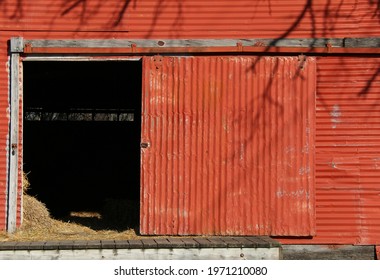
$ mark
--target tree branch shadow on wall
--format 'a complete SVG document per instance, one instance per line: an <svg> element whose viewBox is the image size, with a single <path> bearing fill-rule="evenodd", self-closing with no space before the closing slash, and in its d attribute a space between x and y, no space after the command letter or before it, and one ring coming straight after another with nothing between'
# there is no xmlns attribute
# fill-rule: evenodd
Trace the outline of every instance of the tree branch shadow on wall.
<svg viewBox="0 0 380 280"><path fill-rule="evenodd" d="M279 36L273 40L271 44L267 46L263 52L264 53L268 52L272 46L276 46L281 39L290 38L308 14L310 17L310 27L311 37L316 43L317 37L316 15L313 6L313 0L307 0L302 10L291 25ZM335 9L332 6L332 0L327 0L327 1L323 9L324 20L323 22L322 37L326 37L328 33L334 29L337 23L337 19L343 8L344 0L340 0ZM372 86L380 72L380 65L379 67L368 81L366 87L361 91L359 95L364 95ZM374 17L376 16L380 18L380 0L368 0L369 4L374 7L374 11L371 11ZM279 105L274 103L270 96L267 93L273 81L269 80L264 92L262 93L265 98L268 99L269 103L277 106ZM255 73L257 65L263 57L261 55L249 70ZM270 3L273 0L265 0L268 1L268 7L272 7ZM356 2L351 13L352 14L357 6ZM296 73L296 77L300 75L300 69ZM312 46L304 52L306 53L312 49ZM342 68L344 68L344 60L342 60Z"/></svg>
<svg viewBox="0 0 380 280"><path fill-rule="evenodd" d="M312 0L305 0L305 4L299 14L290 25L284 31L281 35L274 39L271 45L266 47L263 54L271 47L276 45L281 39L290 38L308 16L310 20L310 37L316 40L318 35L326 36L332 31L337 23L336 19L339 15L343 7L344 0L340 0L334 9L332 0L327 0L323 10L323 30L317 30L317 23L316 12L313 5L316 2ZM107 1L99 1L93 11L89 11L88 6L88 0L71 0L62 2L62 10L59 16L64 16L71 13L75 10L79 10L80 16L80 23L78 27L78 32L82 26L94 14L106 5ZM126 19L128 11L132 4L136 7L140 1L136 0L123 0L116 11L114 11L113 16L110 20L109 25L114 30L122 25ZM6 5L10 1L4 0L0 0L0 9L12 20L21 20L24 16L24 0L17 0L15 6ZM159 0L155 6L155 12L145 37L150 38L154 33L157 24L170 2L165 0ZM277 107L278 113L283 111L282 105L272 98L270 94L270 89L274 81L271 78L264 87L262 94L264 99L271 105ZM173 30L178 30L183 24L182 15L183 17L183 5L182 1L177 1L177 14L173 25ZM359 96L364 96L372 87L380 73L380 65L360 93ZM367 13L380 19L380 0L368 0L368 3L375 8ZM254 75L257 70L257 66L261 58L262 53L247 71L252 71ZM258 127L260 115L257 113L249 123L255 127ZM255 136L254 131L251 131L244 140L245 144L252 142ZM265 0L270 14L272 14L272 10L273 4L271 0ZM272 70L273 73L277 72L279 65L277 61ZM301 68L295 73L295 77L301 77ZM242 121L243 116L238 116L235 121ZM253 108L254 105L253 100L247 105ZM353 13L357 5L356 1L351 13ZM175 37L178 31L172 31ZM342 59L342 68L345 62ZM232 156L237 158L237 154Z"/></svg>
<svg viewBox="0 0 380 280"><path fill-rule="evenodd" d="M9 19L14 20L18 20L23 18L24 14L24 5L23 0L16 0L16 4L14 8L10 10L7 4L7 0L0 0L0 6L2 10L2 11Z"/></svg>

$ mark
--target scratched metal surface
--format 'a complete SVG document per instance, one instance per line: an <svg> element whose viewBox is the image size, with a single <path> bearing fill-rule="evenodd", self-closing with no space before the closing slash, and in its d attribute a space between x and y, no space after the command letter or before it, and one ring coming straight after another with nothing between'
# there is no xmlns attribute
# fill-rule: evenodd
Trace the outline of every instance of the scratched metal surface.
<svg viewBox="0 0 380 280"><path fill-rule="evenodd" d="M144 58L144 82L142 116L142 141L150 144L142 150L141 213L140 231L144 234L193 234L307 236L314 235L314 155L315 59L311 57L302 62L296 57L160 57Z"/></svg>

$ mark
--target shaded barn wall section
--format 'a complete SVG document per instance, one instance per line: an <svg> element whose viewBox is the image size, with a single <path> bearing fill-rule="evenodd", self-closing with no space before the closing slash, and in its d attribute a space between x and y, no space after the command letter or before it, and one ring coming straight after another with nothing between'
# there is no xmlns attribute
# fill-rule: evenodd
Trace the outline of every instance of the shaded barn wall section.
<svg viewBox="0 0 380 280"><path fill-rule="evenodd" d="M146 89L143 93L142 141L150 144L142 152L142 183L140 231L145 234L186 234L311 236L315 234L314 183L314 124L315 78L316 74L315 57L300 62L297 57L161 57L144 58L145 80Z"/></svg>

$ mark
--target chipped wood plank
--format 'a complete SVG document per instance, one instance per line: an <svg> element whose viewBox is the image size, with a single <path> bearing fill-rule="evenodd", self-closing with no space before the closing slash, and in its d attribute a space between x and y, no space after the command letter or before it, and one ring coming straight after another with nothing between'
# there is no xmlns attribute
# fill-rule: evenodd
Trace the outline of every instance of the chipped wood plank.
<svg viewBox="0 0 380 280"><path fill-rule="evenodd" d="M256 236L239 237L241 236L224 237L211 236L209 237L181 238L155 238L136 240L101 240L89 241L81 240L70 241L26 242L18 242L14 243L10 242L0 242L0 251L3 248L8 249L15 245L17 250L24 243L29 245L21 247L25 250L28 246L31 250L40 248L59 249L125 249L136 248L140 249L169 248L226 248L230 247L253 248L260 248L281 247L280 243L268 237Z"/></svg>
<svg viewBox="0 0 380 280"><path fill-rule="evenodd" d="M199 248L199 246L200 246L198 242L197 243L194 239L188 238L183 238L182 240L184 243L186 248Z"/></svg>
<svg viewBox="0 0 380 280"><path fill-rule="evenodd" d="M43 250L44 248L44 246L46 242L44 241L40 242L31 242L29 248L29 250Z"/></svg>
<svg viewBox="0 0 380 280"><path fill-rule="evenodd" d="M183 248L185 247L185 243L181 240L183 239L177 238L168 238L167 240L170 242L171 246L171 248Z"/></svg>
<svg viewBox="0 0 380 280"><path fill-rule="evenodd" d="M144 249L151 248L157 248L157 243L152 239L142 239L141 242L142 240L143 247Z"/></svg>
<svg viewBox="0 0 380 280"><path fill-rule="evenodd" d="M195 241L199 243L199 247L202 248L210 248L212 244L208 239L202 238L194 238Z"/></svg>
<svg viewBox="0 0 380 280"><path fill-rule="evenodd" d="M46 242L44 246L44 250L58 250L59 248L59 243L61 242L57 241L49 241L47 242Z"/></svg>
<svg viewBox="0 0 380 280"><path fill-rule="evenodd" d="M240 243L240 244L242 248L247 247L258 247L256 246L257 244L253 242L252 242L246 238L244 237L233 237L234 240Z"/></svg>
<svg viewBox="0 0 380 280"><path fill-rule="evenodd" d="M114 249L116 248L115 241L113 240L101 240L101 248L104 249Z"/></svg>
<svg viewBox="0 0 380 280"><path fill-rule="evenodd" d="M272 246L268 243L270 242L264 241L261 237L255 236L251 237L246 237L247 239L248 240L253 243L256 244L257 247L262 247L269 248Z"/></svg>
<svg viewBox="0 0 380 280"><path fill-rule="evenodd" d="M209 240L212 245L210 245L214 248L226 248L227 246L227 244L219 237L208 237L207 239Z"/></svg>
<svg viewBox="0 0 380 280"><path fill-rule="evenodd" d="M73 249L87 249L87 247L88 241L82 240L74 240L73 243Z"/></svg>
<svg viewBox="0 0 380 280"><path fill-rule="evenodd" d="M221 238L226 244L228 248L239 248L241 247L241 243L240 242L236 240L231 237L221 237Z"/></svg>
<svg viewBox="0 0 380 280"><path fill-rule="evenodd" d="M90 240L92 241L88 241L86 247L87 245L87 249L97 249L101 248L101 244L100 240L95 240L97 241Z"/></svg>
<svg viewBox="0 0 380 280"><path fill-rule="evenodd" d="M15 245L16 247L17 242L1 242L0 245L0 250L15 250Z"/></svg>
<svg viewBox="0 0 380 280"><path fill-rule="evenodd" d="M139 249L143 248L143 245L141 240L128 240L130 248L131 249Z"/></svg>
<svg viewBox="0 0 380 280"><path fill-rule="evenodd" d="M157 244L157 248L173 248L173 244L166 239L162 238L158 238L160 239L154 239Z"/></svg>
<svg viewBox="0 0 380 280"><path fill-rule="evenodd" d="M69 241L60 241L58 247L59 250L72 250L73 248L74 243L73 242L68 240Z"/></svg>
<svg viewBox="0 0 380 280"><path fill-rule="evenodd" d="M29 250L31 243L32 242L17 242L15 246L15 250Z"/></svg>
<svg viewBox="0 0 380 280"><path fill-rule="evenodd" d="M116 240L115 243L117 249L128 249L130 248L130 244L128 240Z"/></svg>

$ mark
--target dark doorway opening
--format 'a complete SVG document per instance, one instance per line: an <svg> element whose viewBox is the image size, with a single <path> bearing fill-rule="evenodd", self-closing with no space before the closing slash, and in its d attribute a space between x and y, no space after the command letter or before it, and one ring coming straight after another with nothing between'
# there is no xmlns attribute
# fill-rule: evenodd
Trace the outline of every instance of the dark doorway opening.
<svg viewBox="0 0 380 280"><path fill-rule="evenodd" d="M26 61L23 65L23 120L23 167L31 184L29 194L36 197L46 205L53 217L64 219L69 215L71 220L91 226L91 219L100 217L73 216L73 213L83 211L100 213L103 222L92 226L97 229L125 229L138 226L139 214L140 170L141 101L142 67L141 61Z"/></svg>

